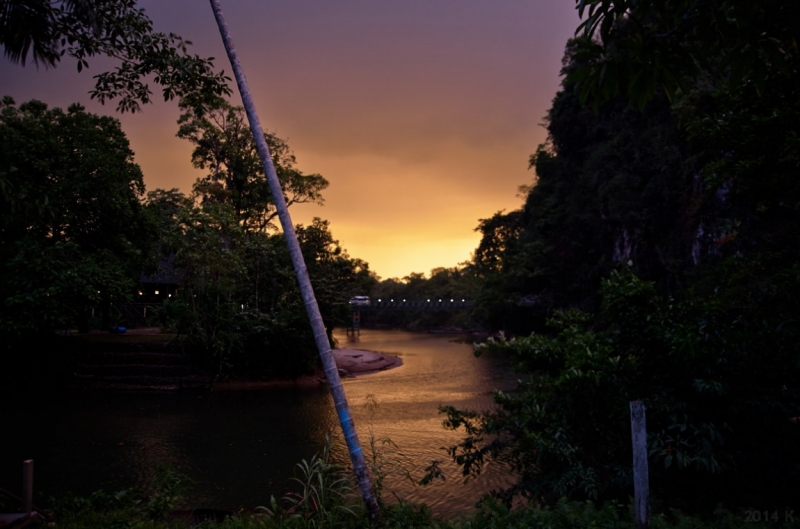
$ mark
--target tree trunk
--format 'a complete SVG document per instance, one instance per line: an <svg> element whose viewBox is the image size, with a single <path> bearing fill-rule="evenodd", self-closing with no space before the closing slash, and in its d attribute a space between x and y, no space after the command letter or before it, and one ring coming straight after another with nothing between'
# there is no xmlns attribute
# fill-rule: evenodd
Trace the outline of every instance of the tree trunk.
<svg viewBox="0 0 800 529"><path fill-rule="evenodd" d="M282 188L274 167L260 122L230 35L227 28L218 0L210 0L211 5L233 70L259 154L263 164L269 186L286 240L303 299L310 321L322 364L330 389L361 493L370 517L375 518L379 513L379 507L373 489L363 452L357 434L325 328L313 290L292 221L288 211Z"/></svg>

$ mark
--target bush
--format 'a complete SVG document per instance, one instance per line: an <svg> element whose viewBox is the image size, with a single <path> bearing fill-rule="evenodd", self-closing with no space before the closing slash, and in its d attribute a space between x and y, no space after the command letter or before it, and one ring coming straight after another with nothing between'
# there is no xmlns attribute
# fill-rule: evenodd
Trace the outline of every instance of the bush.
<svg viewBox="0 0 800 529"><path fill-rule="evenodd" d="M758 291L741 280L748 273L764 269L762 261L726 262L726 269L716 269L715 285L723 285L709 293L698 287L680 301L660 297L652 285L625 271L615 273L603 283L603 308L596 318L576 310L557 312L549 322L554 334L506 340L502 338L476 347L476 354L489 350L510 353L523 376L515 393L496 393L497 411L482 414L445 407L447 427L464 428L467 438L449 450L466 475L478 473L487 459L508 459L520 475L516 485L505 492L506 500L516 494L551 505L559 498L609 500L627 497L632 492L629 401L641 400L646 403L652 491L665 503L693 510L705 510L719 502L763 510L789 505L800 483L796 447L800 439L800 426L789 420L798 415L800 371L796 347L797 321L795 305L778 300L797 290L797 275L790 272L757 277L760 282L772 281L779 288Z"/></svg>

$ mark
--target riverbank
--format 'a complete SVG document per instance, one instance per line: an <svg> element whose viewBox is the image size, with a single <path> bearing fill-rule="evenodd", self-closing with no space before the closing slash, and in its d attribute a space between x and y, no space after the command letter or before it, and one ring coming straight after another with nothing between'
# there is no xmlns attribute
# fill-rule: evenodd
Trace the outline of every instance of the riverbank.
<svg viewBox="0 0 800 529"><path fill-rule="evenodd" d="M33 337L10 348L8 356L16 356L25 360L22 370L7 370L0 377L0 391L22 392L51 391L61 389L85 391L90 390L153 390L206 389L307 388L313 388L325 384L325 376L320 368L296 379L233 379L229 381L216 380L213 372L186 352L182 338L172 333L166 333L155 327L128 329L120 334L102 331ZM374 352L359 344L344 343L344 348L331 350L342 377L358 376L399 367L404 363L397 355ZM32 348L40 352L35 355L21 355L22 348ZM19 377L18 372L36 372L36 377Z"/></svg>
<svg viewBox="0 0 800 529"><path fill-rule="evenodd" d="M185 529L199 527L210 529L296 529L311 527L338 527L344 529L358 529L377 526L368 516L359 497L352 490L356 488L350 476L345 474L334 483L327 479L322 486L321 501L275 501L270 508L260 507L252 511L239 510L199 509L164 512L156 507L153 498L137 503L133 494L109 502L111 495L100 491L87 498L76 498L58 505L37 527L58 525L61 529L93 529L99 527L136 527L140 529ZM615 502L569 501L564 498L553 505L542 508L532 503L509 508L496 499L487 499L474 508L446 517L437 517L426 503L388 501L382 506L380 527L401 527L405 529L494 529L498 527L546 527L554 529L572 529L576 527L601 527L619 529L635 529L633 506ZM786 509L764 511L768 516L766 520L760 516L753 520L752 509L729 510L718 506L712 513L690 514L674 509L654 509L648 516L649 525L655 529L677 529L690 527L694 529L765 529L793 527L793 511ZM324 463L313 468L310 478L317 478L320 471L329 467Z"/></svg>

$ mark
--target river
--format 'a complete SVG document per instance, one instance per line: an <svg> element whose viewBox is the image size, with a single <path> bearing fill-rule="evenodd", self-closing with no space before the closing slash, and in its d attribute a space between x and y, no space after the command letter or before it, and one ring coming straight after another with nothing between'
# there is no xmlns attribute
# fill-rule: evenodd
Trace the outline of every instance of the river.
<svg viewBox="0 0 800 529"><path fill-rule="evenodd" d="M334 457L346 458L333 407L326 386L315 389L255 389L201 393L165 392L97 393L24 396L16 402L5 402L5 425L12 425L2 437L4 446L0 460L0 487L15 491L20 487L22 460L35 459L35 488L38 500L71 492L82 496L100 488L112 491L148 482L158 467L165 464L191 478L185 506L227 508L250 508L267 504L270 494L278 496L287 490L297 462L321 450L327 434L334 434ZM396 369L344 379L345 389L364 450L369 455L370 438L387 450L387 460L397 460L414 480L419 480L432 460L438 460L446 478L423 487L412 484L399 473L389 474L385 481L385 499L400 497L429 504L438 515L447 516L470 509L482 494L510 482L508 470L497 465L466 485L444 449L458 441L462 434L443 429L439 405L485 410L492 405L491 390L513 388L514 377L504 359L473 356L471 345L456 341L460 336L364 329L355 340L342 333L335 335L341 346L393 354L401 357L404 364Z"/></svg>

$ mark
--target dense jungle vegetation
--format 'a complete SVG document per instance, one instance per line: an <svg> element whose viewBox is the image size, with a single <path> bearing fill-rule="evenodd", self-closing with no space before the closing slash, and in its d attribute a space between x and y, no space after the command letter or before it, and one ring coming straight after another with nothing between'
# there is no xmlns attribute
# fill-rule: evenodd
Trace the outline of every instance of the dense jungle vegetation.
<svg viewBox="0 0 800 529"><path fill-rule="evenodd" d="M547 116L548 141L529 158L537 177L520 209L481 220L482 239L473 259L480 281L479 310L488 326L507 333L475 349L478 354L511 354L522 376L517 391L496 396L499 409L487 414L444 407L447 426L464 430L466 438L450 452L469 476L493 458L510 461L521 476L515 486L499 495L508 500L517 494L550 505L560 498L608 500L628 497L632 480L628 401L641 400L646 404L652 491L664 505L708 512L719 503L741 508L789 506L800 483L800 348L800 253L800 92L800 57L796 39L800 10L788 1L649 4L623 1L578 2L585 18L578 37L568 44L563 64L564 82Z"/></svg>

